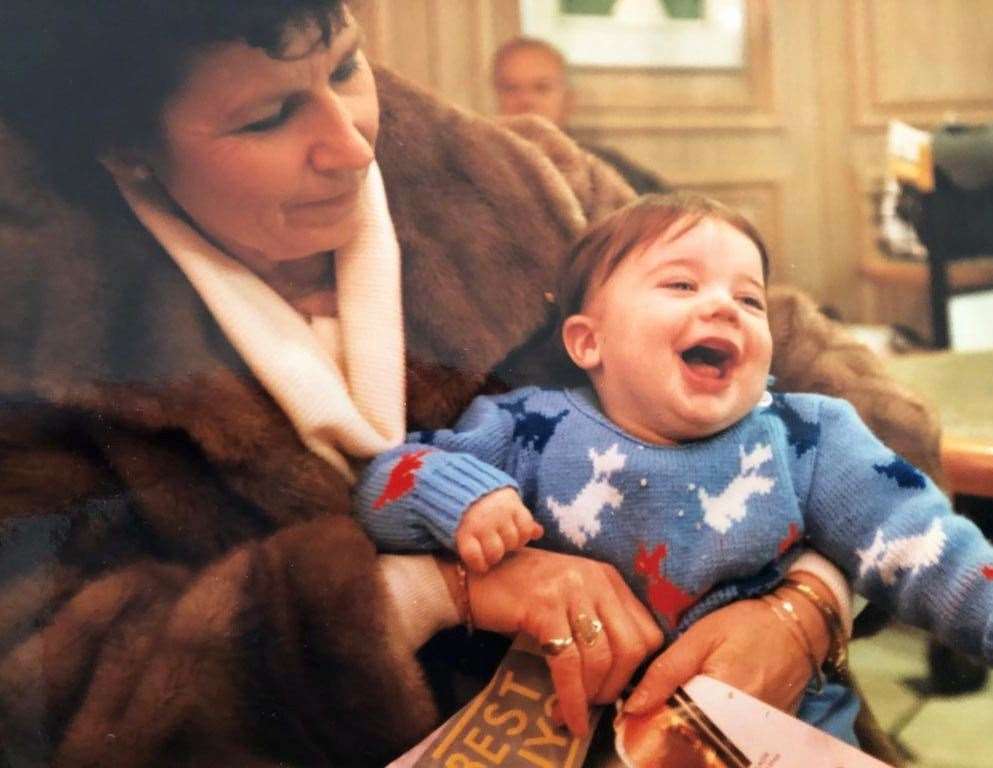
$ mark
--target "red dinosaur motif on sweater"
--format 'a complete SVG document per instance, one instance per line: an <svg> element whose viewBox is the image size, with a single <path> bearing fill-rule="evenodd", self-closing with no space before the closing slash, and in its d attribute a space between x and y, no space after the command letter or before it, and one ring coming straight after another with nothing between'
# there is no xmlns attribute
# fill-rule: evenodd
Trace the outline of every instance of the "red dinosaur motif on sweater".
<svg viewBox="0 0 993 768"><path fill-rule="evenodd" d="M778 553L781 555L785 554L800 538L800 531L799 527L796 523L790 522L786 536L779 542L778 549Z"/></svg>
<svg viewBox="0 0 993 768"><path fill-rule="evenodd" d="M993 581L993 564L990 564L983 567L982 572L985 578L989 580Z"/></svg>
<svg viewBox="0 0 993 768"><path fill-rule="evenodd" d="M683 613L698 600L699 596L685 592L662 575L660 570L661 562L667 555L667 547L664 543L656 546L650 555L643 544L640 544L634 562L635 571L646 578L648 586L648 595L651 606L666 619L670 627L676 627Z"/></svg>
<svg viewBox="0 0 993 768"><path fill-rule="evenodd" d="M389 474L388 479L382 492L373 505L373 509L378 509L401 498L412 490L416 484L416 471L423 466L422 456L431 452L430 448L403 455Z"/></svg>

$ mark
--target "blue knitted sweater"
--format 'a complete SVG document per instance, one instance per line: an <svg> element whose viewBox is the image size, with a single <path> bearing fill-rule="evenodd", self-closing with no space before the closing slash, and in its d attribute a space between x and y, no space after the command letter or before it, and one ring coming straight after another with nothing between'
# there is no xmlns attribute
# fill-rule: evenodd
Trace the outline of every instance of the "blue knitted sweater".
<svg viewBox="0 0 993 768"><path fill-rule="evenodd" d="M411 442L376 458L366 469L355 494L361 522L384 550L411 550L450 547L462 513L475 500L500 487L515 487L546 533L536 545L611 562L654 613L669 639L710 611L733 600L767 592L777 583L798 543L806 542L842 568L863 596L886 607L905 621L928 629L945 642L993 663L993 549L970 520L953 513L945 496L930 480L875 439L847 402L818 395L769 394L748 416L722 433L705 440L673 446L650 445L627 434L601 414L590 389L556 391L527 388L501 395L477 398L452 430L412 433Z"/></svg>

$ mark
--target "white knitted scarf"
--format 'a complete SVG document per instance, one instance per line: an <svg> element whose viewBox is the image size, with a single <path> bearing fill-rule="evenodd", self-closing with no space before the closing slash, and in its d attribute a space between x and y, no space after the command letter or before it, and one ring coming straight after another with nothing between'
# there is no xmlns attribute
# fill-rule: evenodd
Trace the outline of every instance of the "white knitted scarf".
<svg viewBox="0 0 993 768"><path fill-rule="evenodd" d="M355 235L349 244L335 252L338 317L314 317L310 323L256 274L206 240L177 213L174 204L158 186L117 177L116 182L137 217L180 267L243 360L289 418L304 444L354 483L355 477L347 457L369 458L400 443L405 430L404 357L399 250L378 165L373 162L365 180L358 209Z"/></svg>

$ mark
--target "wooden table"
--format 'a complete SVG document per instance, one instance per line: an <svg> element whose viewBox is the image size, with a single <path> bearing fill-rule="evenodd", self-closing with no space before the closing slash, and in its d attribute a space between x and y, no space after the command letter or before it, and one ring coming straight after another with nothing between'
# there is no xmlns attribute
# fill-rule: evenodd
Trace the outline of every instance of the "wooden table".
<svg viewBox="0 0 993 768"><path fill-rule="evenodd" d="M886 361L887 368L892 376L934 406L940 416L943 433L941 448L941 459L953 493L965 494L993 498L993 351L964 353L948 352L920 353L894 357Z"/></svg>

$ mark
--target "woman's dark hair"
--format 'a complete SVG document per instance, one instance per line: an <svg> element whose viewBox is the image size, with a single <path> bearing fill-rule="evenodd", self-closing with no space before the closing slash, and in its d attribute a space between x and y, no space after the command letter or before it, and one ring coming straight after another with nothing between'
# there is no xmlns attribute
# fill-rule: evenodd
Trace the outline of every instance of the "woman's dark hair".
<svg viewBox="0 0 993 768"><path fill-rule="evenodd" d="M0 119L32 145L48 174L66 194L78 193L92 174L96 158L112 148L155 148L160 137L160 115L164 103L184 82L191 57L213 43L240 41L262 49L275 58L283 57L288 33L313 23L327 45L343 18L344 0L69 0L1 0L0 5Z"/></svg>

